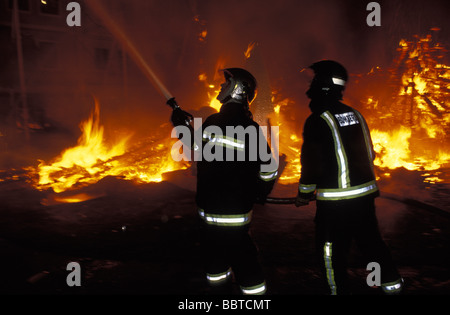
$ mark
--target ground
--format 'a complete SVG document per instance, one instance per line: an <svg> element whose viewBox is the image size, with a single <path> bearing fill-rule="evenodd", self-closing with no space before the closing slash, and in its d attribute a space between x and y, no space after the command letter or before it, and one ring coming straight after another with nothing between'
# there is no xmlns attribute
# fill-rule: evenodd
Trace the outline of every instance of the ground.
<svg viewBox="0 0 450 315"><path fill-rule="evenodd" d="M52 194L31 188L26 182L18 180L0 183L0 249L2 253L0 268L3 272L0 294L63 295L102 295L106 294L191 296L209 294L202 268L202 254L199 244L201 225L196 213L193 190L185 183L192 183L193 177L189 171L182 171L168 181L137 185L131 182L114 178L107 178L81 191L100 197L85 202L68 204L55 202ZM447 212L423 203L399 198L386 192L376 202L380 229L405 281L404 295L445 295L450 293L450 217ZM251 232L260 253L270 295L326 295L314 253L314 223L315 203L298 209L293 205L268 204L255 206ZM379 295L381 291L367 286L365 264L355 247L352 252L349 271L355 295ZM81 269L81 286L68 286L66 280L71 270L66 270L69 262L78 262Z"/></svg>

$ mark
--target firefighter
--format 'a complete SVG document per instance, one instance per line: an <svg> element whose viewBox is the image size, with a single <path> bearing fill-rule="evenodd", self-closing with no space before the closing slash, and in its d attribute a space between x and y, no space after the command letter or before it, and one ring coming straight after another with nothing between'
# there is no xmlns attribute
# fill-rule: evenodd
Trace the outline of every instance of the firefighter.
<svg viewBox="0 0 450 315"><path fill-rule="evenodd" d="M174 126L188 126L196 136L187 137L184 143L189 143L193 152L202 152L202 158L197 159L197 183L196 200L199 215L203 222L205 233L202 240L205 255L206 277L213 293L232 293L233 287L232 276L239 285L242 294L264 294L266 290L265 278L258 260L258 252L249 231L254 202L264 204L266 197L271 191L277 175L277 167L271 168L271 161L264 161L254 152L259 152L261 146L270 154L270 148L260 131L260 127L252 118L249 106L256 96L257 82L249 72L240 68L229 68L223 70L225 81L217 98L222 104L219 112L211 115L203 122L200 132L195 132L188 122L193 117L179 109L174 110L171 119ZM234 128L248 131L248 133L228 133L226 128ZM214 158L208 157L207 153L214 154Z"/></svg>
<svg viewBox="0 0 450 315"><path fill-rule="evenodd" d="M373 162L375 155L368 126L361 113L341 102L348 77L346 69L339 63L329 60L322 60L310 66L314 73L307 95L310 100L309 106L312 113L305 122L303 132L303 144L301 150L301 173L295 205L298 207L306 205L312 200L316 199L316 245L323 269L331 294L350 294L348 281L346 260L353 240L369 262L375 262L380 265L382 290L387 294L397 294L402 290L403 281L392 260L390 252L380 234L375 211L375 198L379 196L379 190L375 179Z"/></svg>

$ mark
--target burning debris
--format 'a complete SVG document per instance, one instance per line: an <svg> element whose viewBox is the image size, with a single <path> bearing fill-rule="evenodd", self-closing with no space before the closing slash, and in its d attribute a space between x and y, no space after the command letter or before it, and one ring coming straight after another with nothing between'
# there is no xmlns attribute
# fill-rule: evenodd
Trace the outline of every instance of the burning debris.
<svg viewBox="0 0 450 315"><path fill-rule="evenodd" d="M450 66L445 64L446 49L440 43L433 40L432 35L421 38L417 37L412 41L403 40L399 41L398 55L390 69L384 70L376 67L367 75L367 79L371 82L371 86L378 85L384 90L378 90L376 94L367 96L363 106L365 111L369 112L368 121L371 128L373 144L377 154L375 165L384 170L392 170L402 167L408 170L425 171L434 171L450 166L449 136L450 132L450 110L448 106L450 89ZM428 181L443 181L445 179L430 175Z"/></svg>
<svg viewBox="0 0 450 315"><path fill-rule="evenodd" d="M173 162L170 153L174 140L167 137L171 129L161 127L167 133L157 135L153 138L148 138L139 140L133 144L130 143L131 134L125 134L112 145L108 145L104 135L104 129L100 122L100 107L96 101L94 110L89 119L81 123L80 127L82 132L77 145L66 150L48 164L43 161L36 167L29 167L28 170L33 186L39 190L51 189L56 193L61 193L68 190L75 190L97 182L108 175L134 181L139 183L158 182L162 181L162 174L173 170L186 168L185 164ZM89 196L76 194L63 199L67 202L77 202L89 200Z"/></svg>

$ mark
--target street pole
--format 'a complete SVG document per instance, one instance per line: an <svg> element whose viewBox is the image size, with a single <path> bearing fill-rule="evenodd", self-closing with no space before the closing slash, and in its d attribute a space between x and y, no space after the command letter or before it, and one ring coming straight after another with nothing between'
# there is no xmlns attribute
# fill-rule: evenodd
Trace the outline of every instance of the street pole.
<svg viewBox="0 0 450 315"><path fill-rule="evenodd" d="M29 119L29 115L27 101L27 95L25 75L23 55L22 39L21 35L19 13L18 0L13 0L13 26L14 32L16 39L16 43L18 62L19 77L20 87L20 92L22 108L22 112L23 126L25 134L25 138L27 143L29 142L29 125L28 127Z"/></svg>

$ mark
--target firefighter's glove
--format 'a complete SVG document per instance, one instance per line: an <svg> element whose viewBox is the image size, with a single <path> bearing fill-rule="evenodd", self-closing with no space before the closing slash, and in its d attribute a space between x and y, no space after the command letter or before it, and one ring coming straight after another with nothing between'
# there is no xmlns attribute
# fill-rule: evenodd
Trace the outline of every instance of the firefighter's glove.
<svg viewBox="0 0 450 315"><path fill-rule="evenodd" d="M183 125L185 126L189 125L192 120L193 120L193 116L189 113L185 111L181 110L178 106L178 108L176 108L172 111L171 120L172 124L176 127L177 126Z"/></svg>
<svg viewBox="0 0 450 315"><path fill-rule="evenodd" d="M301 194L297 195L295 202L295 206L298 207L305 206L309 204L310 199L306 199L302 196L299 195Z"/></svg>

